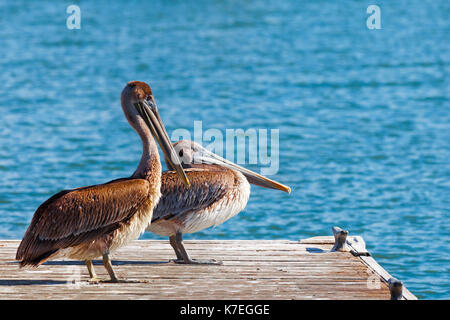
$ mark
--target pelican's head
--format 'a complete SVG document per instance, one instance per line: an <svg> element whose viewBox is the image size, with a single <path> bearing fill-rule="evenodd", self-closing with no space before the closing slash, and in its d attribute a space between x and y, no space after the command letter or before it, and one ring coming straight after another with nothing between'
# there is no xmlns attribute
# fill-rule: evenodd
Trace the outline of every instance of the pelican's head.
<svg viewBox="0 0 450 320"><path fill-rule="evenodd" d="M245 168L223 158L207 150L197 143L189 140L181 140L173 144L175 150L181 161L183 168L190 168L194 164L203 164L216 165L240 172L246 177L249 183L263 187L280 190L288 193L292 192L290 188L284 185ZM166 158L165 160L168 168L172 170L174 169Z"/></svg>
<svg viewBox="0 0 450 320"><path fill-rule="evenodd" d="M159 114L158 109L151 90L148 84L138 81L130 81L121 92L121 100L122 108L127 119L130 124L138 133L142 139L147 139L152 136L154 137L160 146L165 156L166 161L170 162L171 166L175 169L186 186L189 186L189 181L183 169L179 158L172 145Z"/></svg>
<svg viewBox="0 0 450 320"><path fill-rule="evenodd" d="M202 156L207 150L197 143L193 141L187 140L181 140L174 143L173 146L179 157L181 161L183 168L189 168L193 164L199 164L204 163L202 160ZM170 169L171 168L168 164L167 158L166 163Z"/></svg>
<svg viewBox="0 0 450 320"><path fill-rule="evenodd" d="M149 85L144 82L136 81L130 81L125 87L122 91L121 96L121 100L122 108L127 119L134 128L141 126L145 124L144 120L142 116L136 108L135 105L146 101L149 107L153 107L156 106L152 91ZM148 127L147 129L144 130L150 130Z"/></svg>

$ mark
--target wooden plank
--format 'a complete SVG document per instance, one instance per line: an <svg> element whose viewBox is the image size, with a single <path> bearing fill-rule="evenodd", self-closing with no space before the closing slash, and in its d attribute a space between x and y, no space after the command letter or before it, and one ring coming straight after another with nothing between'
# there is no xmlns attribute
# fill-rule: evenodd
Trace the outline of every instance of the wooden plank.
<svg viewBox="0 0 450 320"><path fill-rule="evenodd" d="M227 240L185 241L185 246L193 258L212 258L223 261L223 265L218 266L204 265L181 265L167 262L175 256L167 240L138 240L112 254L114 268L118 276L133 279L145 279L148 283L118 284L89 284L87 270L83 262L65 260L51 261L35 269L20 269L14 259L19 240L0 240L0 299L263 299L389 299L390 293L382 274L376 273L376 268L348 252L329 252L333 244L327 236L299 241L275 240ZM107 274L100 261L95 261L94 265L98 275L106 278ZM379 287L368 288L368 282L374 274L380 281Z"/></svg>

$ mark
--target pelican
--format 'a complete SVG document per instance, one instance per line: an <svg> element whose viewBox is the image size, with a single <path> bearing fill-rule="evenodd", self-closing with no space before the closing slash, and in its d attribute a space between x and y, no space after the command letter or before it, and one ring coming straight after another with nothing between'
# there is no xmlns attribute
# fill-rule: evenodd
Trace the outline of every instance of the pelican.
<svg viewBox="0 0 450 320"><path fill-rule="evenodd" d="M169 236L169 241L177 256L176 263L195 264L221 264L222 262L214 260L199 260L191 259L184 247L182 240L183 234L196 232L212 226L220 225L244 209L250 196L250 183L262 187L281 190L290 194L290 188L231 162L205 149L197 143L187 140L182 140L174 143L174 147L178 152L183 166L191 184L189 189L183 186L176 177L176 171L168 159L164 159L170 171L163 172L162 177L161 198L157 206L154 210L152 221L146 230L162 236Z"/></svg>
<svg viewBox="0 0 450 320"><path fill-rule="evenodd" d="M180 178L183 185L189 186L189 181L184 172L179 159L169 139L162 122L150 87L145 82L133 81L127 84L121 94L121 105L127 120L142 139L143 151L138 167L131 177L118 179L102 184L61 191L50 198L38 207L26 232L17 250L16 258L21 266L32 266L36 267L50 259L65 257L72 259L84 260L88 269L91 282L134 282L126 280L119 280L114 273L109 255L118 248L139 237L151 221L153 211L161 195L161 165L155 137L163 151L167 160ZM111 280L102 280L97 277L91 260L101 256Z"/></svg>

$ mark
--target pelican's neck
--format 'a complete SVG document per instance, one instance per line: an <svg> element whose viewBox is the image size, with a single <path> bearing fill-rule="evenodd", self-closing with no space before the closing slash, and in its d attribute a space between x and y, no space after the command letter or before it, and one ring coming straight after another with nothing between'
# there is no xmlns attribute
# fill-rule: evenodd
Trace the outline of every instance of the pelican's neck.
<svg viewBox="0 0 450 320"><path fill-rule="evenodd" d="M146 179L151 182L155 182L161 179L161 175L162 171L161 166L160 159L157 146L155 141L153 137L146 131L141 130L137 130L142 140L143 146L143 150L140 162L136 170L132 176L133 178L137 178Z"/></svg>

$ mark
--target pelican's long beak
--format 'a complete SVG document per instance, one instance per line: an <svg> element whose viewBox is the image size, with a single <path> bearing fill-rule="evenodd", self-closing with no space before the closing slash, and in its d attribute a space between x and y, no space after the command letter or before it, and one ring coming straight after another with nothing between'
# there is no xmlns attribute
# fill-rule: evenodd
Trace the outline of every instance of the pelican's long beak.
<svg viewBox="0 0 450 320"><path fill-rule="evenodd" d="M151 101L144 100L140 102L135 104L136 109L144 120L149 128L152 134L156 139L162 150L165 156L168 160L179 176L182 180L184 184L188 187L190 186L190 182L183 169L178 155L174 149L159 114L155 101L152 98Z"/></svg>
<svg viewBox="0 0 450 320"><path fill-rule="evenodd" d="M199 152L194 153L194 163L199 163L214 164L234 170L241 172L247 179L249 183L260 186L266 188L275 189L290 193L291 191L290 187L284 185L261 175L257 173L240 166L217 155L207 150L203 149Z"/></svg>

